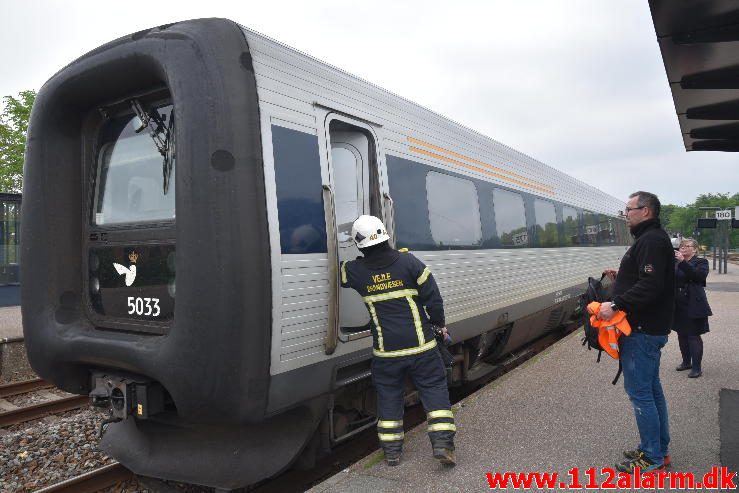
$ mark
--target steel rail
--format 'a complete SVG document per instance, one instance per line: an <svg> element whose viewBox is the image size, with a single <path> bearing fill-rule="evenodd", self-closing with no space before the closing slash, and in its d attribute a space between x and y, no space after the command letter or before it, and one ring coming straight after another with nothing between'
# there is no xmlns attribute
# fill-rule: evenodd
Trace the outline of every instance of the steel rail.
<svg viewBox="0 0 739 493"><path fill-rule="evenodd" d="M16 395L29 392L36 390L53 387L51 383L39 378L9 383L0 385L0 398Z"/></svg>
<svg viewBox="0 0 739 493"><path fill-rule="evenodd" d="M93 493L113 486L119 483L132 479L134 476L132 472L117 462L110 464L50 486L38 490L34 493L58 493L62 492L87 493Z"/></svg>
<svg viewBox="0 0 739 493"><path fill-rule="evenodd" d="M86 396L76 396L65 397L5 412L0 413L0 427L6 426L23 422L42 417L48 414L58 413L80 408L85 407L89 405L89 398Z"/></svg>

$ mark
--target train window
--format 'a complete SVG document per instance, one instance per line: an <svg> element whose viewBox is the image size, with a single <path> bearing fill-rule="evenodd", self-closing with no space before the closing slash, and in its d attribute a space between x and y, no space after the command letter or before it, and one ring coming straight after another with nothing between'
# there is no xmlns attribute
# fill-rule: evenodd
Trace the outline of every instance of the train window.
<svg viewBox="0 0 739 493"><path fill-rule="evenodd" d="M150 128L140 132L141 119L133 114L113 119L104 126L101 132L101 144L98 159L98 166L93 224L98 225L108 225L170 220L175 219L175 187L168 184L174 183L174 159L170 160L171 172L163 174L163 157L159 150L169 140L166 136L174 133L172 106L166 105L149 111L148 115L156 115L156 120L149 123Z"/></svg>
<svg viewBox="0 0 739 493"><path fill-rule="evenodd" d="M564 246L571 246L580 244L580 233L579 235L580 228L577 210L573 208L564 206L562 210L564 239Z"/></svg>
<svg viewBox="0 0 739 493"><path fill-rule="evenodd" d="M628 228L624 219L620 218L617 218L612 220L615 227L616 236L616 240L618 245L627 245L631 244L631 239Z"/></svg>
<svg viewBox="0 0 739 493"><path fill-rule="evenodd" d="M534 199L534 207L536 222L536 233L538 241L538 246L543 247L557 247L559 244L559 231L557 225L555 208L553 203L537 199Z"/></svg>
<svg viewBox="0 0 739 493"><path fill-rule="evenodd" d="M322 195L321 174L317 136L273 125L272 130L274 162L281 249L282 253L327 253L326 227Z"/></svg>
<svg viewBox="0 0 739 493"><path fill-rule="evenodd" d="M599 215L589 211L585 211L583 214L583 226L584 224L582 239L581 243L584 245L597 245L598 241L599 223Z"/></svg>
<svg viewBox="0 0 739 493"><path fill-rule="evenodd" d="M354 220L364 213L362 186L363 180L362 161L358 150L349 144L344 144L340 146L332 145L333 180L335 199L335 209L337 229L337 235L340 241L351 241L351 228Z"/></svg>
<svg viewBox="0 0 739 493"><path fill-rule="evenodd" d="M411 192L414 190L423 189L427 175L430 170L428 166L412 161L390 155L386 155L388 178L391 195L394 201L394 216L396 240L396 245L400 247L406 247L412 250L432 250L437 248L432 239L429 224L427 199L421 194Z"/></svg>
<svg viewBox="0 0 739 493"><path fill-rule="evenodd" d="M616 236L615 229L612 218L608 216L604 215L599 215L598 241L598 245L612 245L616 244Z"/></svg>
<svg viewBox="0 0 739 493"><path fill-rule="evenodd" d="M477 191L473 182L463 179L436 172L429 172L426 177L426 186L429 217L432 237L437 246L476 246L480 244L482 236Z"/></svg>
<svg viewBox="0 0 739 493"><path fill-rule="evenodd" d="M497 233L502 247L525 247L529 245L529 240L526 225L525 209L523 198L520 194L496 188L493 190L494 212L497 229Z"/></svg>

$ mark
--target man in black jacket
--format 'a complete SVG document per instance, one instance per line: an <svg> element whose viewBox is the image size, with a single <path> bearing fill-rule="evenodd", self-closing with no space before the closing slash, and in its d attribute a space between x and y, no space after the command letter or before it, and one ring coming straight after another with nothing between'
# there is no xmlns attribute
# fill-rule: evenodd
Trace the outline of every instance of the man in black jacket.
<svg viewBox="0 0 739 493"><path fill-rule="evenodd" d="M632 329L630 337L620 337L620 357L623 370L625 390L633 405L641 441L637 449L624 452L627 461L617 464L617 470L631 473L637 467L643 472L661 469L669 463L668 446L670 442L667 407L659 376L661 349L666 343L672 322L674 303L675 277L672 245L668 235L661 227L659 219L660 202L656 195L640 190L630 195L624 212L626 220L635 241L622 258L618 272L610 270L605 273L615 279L612 304L602 303L599 315L604 320L612 317L615 311L623 310Z"/></svg>

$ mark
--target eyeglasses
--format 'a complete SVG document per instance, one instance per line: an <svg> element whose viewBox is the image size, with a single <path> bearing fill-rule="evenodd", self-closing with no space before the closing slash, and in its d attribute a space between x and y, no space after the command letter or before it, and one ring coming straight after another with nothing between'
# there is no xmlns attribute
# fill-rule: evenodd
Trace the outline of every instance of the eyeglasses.
<svg viewBox="0 0 739 493"><path fill-rule="evenodd" d="M696 247L692 245L682 245L678 248L682 249L683 248L691 248L695 249Z"/></svg>
<svg viewBox="0 0 739 493"><path fill-rule="evenodd" d="M644 206L636 207L632 208L627 206L624 210L624 213L627 214L631 211L636 210L643 209L647 207L648 206Z"/></svg>

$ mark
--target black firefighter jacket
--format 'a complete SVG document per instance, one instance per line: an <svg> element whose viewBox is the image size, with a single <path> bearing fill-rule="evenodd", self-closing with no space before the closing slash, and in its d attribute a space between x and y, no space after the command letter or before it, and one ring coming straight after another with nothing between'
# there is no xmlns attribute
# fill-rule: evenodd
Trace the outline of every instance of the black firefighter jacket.
<svg viewBox="0 0 739 493"><path fill-rule="evenodd" d="M360 257L355 260L341 263L341 286L354 288L362 297L371 315L373 340L373 354L377 357L396 357L411 356L435 348L437 343L433 331L432 324L441 327L445 325L443 302L437 285L428 268L418 259L410 253L401 252L388 247L382 251L373 253L369 258Z"/></svg>
<svg viewBox="0 0 739 493"><path fill-rule="evenodd" d="M674 309L675 287L674 251L669 236L661 227L658 219L651 219L638 224L632 230L635 240L622 259L618 270L613 293L613 301L619 308L627 313L627 319L633 330L637 330L651 335L667 335L670 331Z"/></svg>

